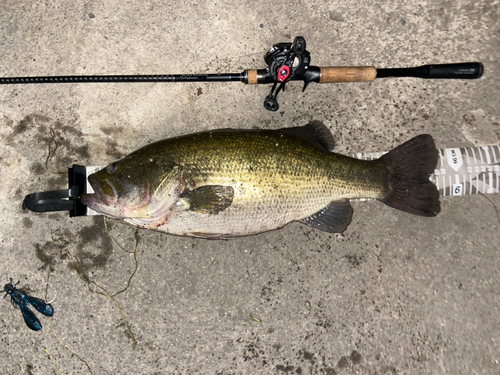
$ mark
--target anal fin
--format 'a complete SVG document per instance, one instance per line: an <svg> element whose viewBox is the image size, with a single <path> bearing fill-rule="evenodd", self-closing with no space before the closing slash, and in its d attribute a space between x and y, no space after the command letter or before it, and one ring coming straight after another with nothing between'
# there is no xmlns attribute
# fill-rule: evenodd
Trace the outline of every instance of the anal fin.
<svg viewBox="0 0 500 375"><path fill-rule="evenodd" d="M352 220L353 208L347 200L341 200L332 202L324 208L311 216L299 221L307 225L329 233L340 233L345 231Z"/></svg>

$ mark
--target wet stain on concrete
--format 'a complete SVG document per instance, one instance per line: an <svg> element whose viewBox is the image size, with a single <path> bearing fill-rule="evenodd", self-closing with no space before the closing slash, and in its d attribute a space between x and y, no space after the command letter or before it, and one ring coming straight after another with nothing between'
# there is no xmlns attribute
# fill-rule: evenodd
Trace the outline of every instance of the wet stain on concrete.
<svg viewBox="0 0 500 375"><path fill-rule="evenodd" d="M24 117L14 128L11 134L12 137L22 134L28 130L35 127L39 125L50 121L50 118L47 116L39 114L29 114Z"/></svg>
<svg viewBox="0 0 500 375"><path fill-rule="evenodd" d="M36 162L31 166L30 171L31 172L36 175L42 175L46 173L45 167L42 163L38 162Z"/></svg>
<svg viewBox="0 0 500 375"><path fill-rule="evenodd" d="M342 356L339 360L337 364L337 367L342 368L348 367L349 363L348 357L344 356Z"/></svg>
<svg viewBox="0 0 500 375"><path fill-rule="evenodd" d="M100 129L105 135L109 136L106 140L106 155L110 156L114 158L119 159L126 155L126 154L119 150L119 143L114 139L117 139L116 134L123 134L123 128L121 127L101 126Z"/></svg>
<svg viewBox="0 0 500 375"><path fill-rule="evenodd" d="M355 350L353 350L350 355L350 359L354 366L360 363L362 359L362 357L360 353Z"/></svg>
<svg viewBox="0 0 500 375"><path fill-rule="evenodd" d="M73 164L81 164L86 160L90 159L89 145L83 138L84 134L72 124L66 124L57 119L53 119L46 115L37 113L33 113L26 116L16 124L11 125L12 130L5 140L6 145L14 147L19 151L27 158L34 161L29 170L36 175L41 175L48 172L54 174L61 172L65 172L65 169Z"/></svg>
<svg viewBox="0 0 500 375"><path fill-rule="evenodd" d="M53 267L59 260L68 258L67 250L72 251L71 261L68 266L72 269L76 269L86 275L90 270L106 267L113 250L113 246L112 239L106 231L104 224L103 217L94 217L94 225L83 228L76 233L72 233L69 229L53 234L51 240L47 241L43 244L37 243L34 244L36 256L42 261L44 270L49 265ZM26 227L33 224L30 219L26 218L22 224ZM57 214L52 219L60 219L61 215ZM75 252L70 249L77 247Z"/></svg>
<svg viewBox="0 0 500 375"><path fill-rule="evenodd" d="M67 257L65 250L70 242L72 235L70 231L67 229L60 233L54 234L52 240L46 242L42 245L38 243L34 244L35 249L35 253L37 257L43 264L42 269L49 267L53 268L58 261Z"/></svg>
<svg viewBox="0 0 500 375"><path fill-rule="evenodd" d="M28 228L32 228L33 224L32 220L26 217L24 218L23 218L22 222L24 227L30 229Z"/></svg>
<svg viewBox="0 0 500 375"><path fill-rule="evenodd" d="M113 249L112 239L106 231L103 217L94 217L94 225L82 228L81 230L77 232L77 250L76 255L80 261L79 266L79 270L85 274L88 271L95 268L103 268L107 265Z"/></svg>
<svg viewBox="0 0 500 375"><path fill-rule="evenodd" d="M303 358L304 359L308 361L313 365L315 364L315 361L314 354L309 352L304 349L299 351L299 356L300 354Z"/></svg>
<svg viewBox="0 0 500 375"><path fill-rule="evenodd" d="M349 356L342 356L337 363L337 367L341 369L352 366L355 366L360 364L362 360L362 356L358 351L354 350L352 350Z"/></svg>

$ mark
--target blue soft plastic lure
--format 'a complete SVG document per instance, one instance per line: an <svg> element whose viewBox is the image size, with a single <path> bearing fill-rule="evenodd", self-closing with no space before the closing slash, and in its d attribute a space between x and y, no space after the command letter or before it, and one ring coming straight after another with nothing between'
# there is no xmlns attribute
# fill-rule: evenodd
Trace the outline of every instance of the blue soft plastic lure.
<svg viewBox="0 0 500 375"><path fill-rule="evenodd" d="M4 296L10 295L12 304L20 309L23 315L24 320L27 326L31 329L37 331L42 329L42 325L36 315L29 309L29 305L33 306L36 310L44 315L49 317L53 316L54 310L50 303L48 303L42 299L34 297L28 295L25 290L15 288L19 282L13 285L13 279L10 277L10 283L6 284L3 291L7 294Z"/></svg>

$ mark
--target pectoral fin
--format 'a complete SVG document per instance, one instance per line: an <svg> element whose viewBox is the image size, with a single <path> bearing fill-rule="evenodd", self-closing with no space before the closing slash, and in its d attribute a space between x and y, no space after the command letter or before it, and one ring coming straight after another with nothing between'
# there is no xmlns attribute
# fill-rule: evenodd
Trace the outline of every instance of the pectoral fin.
<svg viewBox="0 0 500 375"><path fill-rule="evenodd" d="M340 233L346 230L351 221L353 212L353 208L347 200L333 201L326 207L307 218L300 221L309 226L314 227L323 231L333 233Z"/></svg>
<svg viewBox="0 0 500 375"><path fill-rule="evenodd" d="M187 206L188 210L195 211L200 213L217 214L230 206L233 200L234 194L233 188L229 186L213 185L207 185L191 190L185 190L180 196L181 201Z"/></svg>

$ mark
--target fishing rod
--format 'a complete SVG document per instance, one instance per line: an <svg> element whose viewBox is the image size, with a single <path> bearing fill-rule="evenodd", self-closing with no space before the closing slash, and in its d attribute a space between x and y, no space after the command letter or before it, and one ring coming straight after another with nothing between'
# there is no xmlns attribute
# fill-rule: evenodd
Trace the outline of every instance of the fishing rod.
<svg viewBox="0 0 500 375"><path fill-rule="evenodd" d="M242 82L246 84L273 84L270 93L265 97L264 106L267 110L276 111L280 108L276 96L285 89L286 84L291 81L304 81L303 92L311 82L320 83L363 82L369 82L379 78L389 78L410 77L428 79L476 79L482 76L483 70L483 63L475 62L449 64L427 65L405 68L390 68L380 69L370 66L346 67L319 67L310 65L310 54L306 49L306 42L303 37L297 36L292 43L277 43L263 56L267 67L263 69L247 69L240 73L212 74L139 75L95 75L61 76L7 77L0 77L0 84L32 84L55 83L113 83L136 82Z"/></svg>

